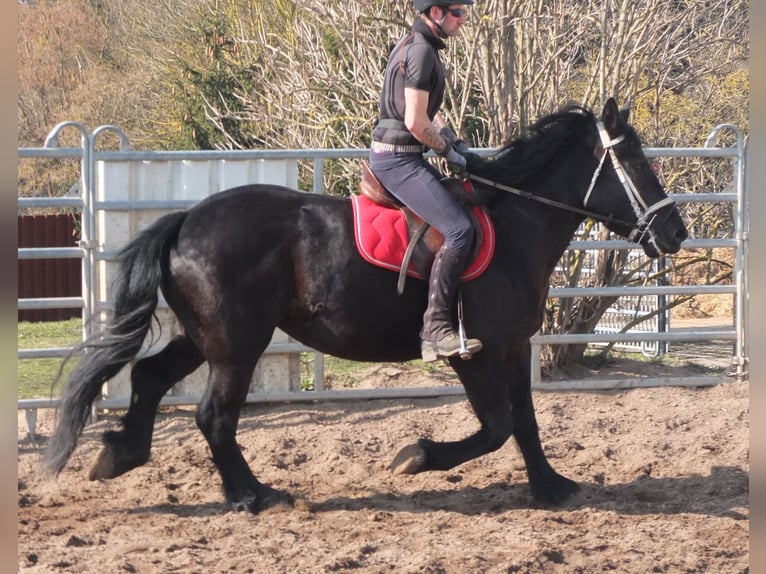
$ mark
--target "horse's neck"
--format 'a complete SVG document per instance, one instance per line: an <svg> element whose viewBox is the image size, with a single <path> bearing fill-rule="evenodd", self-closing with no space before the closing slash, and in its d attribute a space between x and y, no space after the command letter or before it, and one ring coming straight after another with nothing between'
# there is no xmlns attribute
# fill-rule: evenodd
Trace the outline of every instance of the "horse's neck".
<svg viewBox="0 0 766 574"><path fill-rule="evenodd" d="M594 160L590 149L583 146L578 146L562 156L548 170L542 170L536 180L528 182L526 190L535 196L577 209L583 209L582 197L594 174L590 165ZM558 239L557 244L561 251L560 256L570 242L577 229L585 218L581 215L562 208L535 202L538 206L538 213L544 222L545 234Z"/></svg>
<svg viewBox="0 0 766 574"><path fill-rule="evenodd" d="M540 273L540 280L546 282L570 243L577 229L584 219L581 215L556 207L537 202L533 200L516 196L501 197L496 203L495 218L502 221L498 230L498 243L507 247L513 254L513 258L516 263L525 266L528 273ZM549 196L546 198L571 204L575 200ZM538 189L531 187L525 191L536 194Z"/></svg>
<svg viewBox="0 0 766 574"><path fill-rule="evenodd" d="M508 197L497 198L503 212L501 216L508 224L508 234L514 249L529 258L530 266L548 273L553 271L554 267L565 251L584 217L560 207L539 202L532 198L519 197L512 194ZM538 197L575 208L582 209L580 193L584 193L592 176L591 165L593 159L591 150L584 146L578 146L559 156L548 168L539 170L537 175L520 187L523 191Z"/></svg>
<svg viewBox="0 0 766 574"><path fill-rule="evenodd" d="M529 234L551 239L559 238L559 242L566 246L578 227L584 219L582 215L568 210L564 206L570 206L576 209L582 209L577 196L570 183L562 182L556 184L558 189L567 191L569 195L562 193L553 194L545 192L551 189L551 185L543 186L530 185L523 190L536 197L555 202L561 206L548 204L530 197L512 196L503 198L503 209L508 211L512 219L528 220L533 223L524 226Z"/></svg>

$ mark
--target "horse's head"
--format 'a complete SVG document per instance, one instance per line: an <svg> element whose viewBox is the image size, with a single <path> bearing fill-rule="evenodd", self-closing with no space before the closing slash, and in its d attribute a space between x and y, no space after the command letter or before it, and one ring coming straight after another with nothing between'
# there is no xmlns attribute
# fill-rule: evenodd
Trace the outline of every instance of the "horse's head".
<svg viewBox="0 0 766 574"><path fill-rule="evenodd" d="M606 226L614 232L641 245L648 256L656 257L665 253L676 253L688 234L674 201L668 197L643 151L639 137L628 121L628 110L619 110L614 99L610 98L605 104L601 120L597 121L594 154L599 162L583 201L584 208L604 216Z"/></svg>

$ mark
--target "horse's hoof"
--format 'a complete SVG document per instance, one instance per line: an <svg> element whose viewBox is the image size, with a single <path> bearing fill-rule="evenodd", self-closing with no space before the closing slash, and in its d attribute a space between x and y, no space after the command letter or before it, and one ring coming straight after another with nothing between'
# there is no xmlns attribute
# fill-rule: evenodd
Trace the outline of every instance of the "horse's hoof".
<svg viewBox="0 0 766 574"><path fill-rule="evenodd" d="M267 492L259 492L258 498L256 502L255 513L263 512L264 511L281 507L285 509L292 509L295 505L295 501L293 496L287 492L282 491L267 487Z"/></svg>
<svg viewBox="0 0 766 574"><path fill-rule="evenodd" d="M536 487L532 489L532 493L535 500L546 507L558 506L564 503L581 490L579 484L561 475L558 475L547 483L545 488Z"/></svg>
<svg viewBox="0 0 766 574"><path fill-rule="evenodd" d="M254 514L258 514L267 510L279 507L290 508L294 508L294 498L289 493L280 491L269 487L263 487L253 496L229 502L233 511L240 512L246 511Z"/></svg>
<svg viewBox="0 0 766 574"><path fill-rule="evenodd" d="M126 454L124 450L115 449L111 446L105 446L100 453L96 461L89 474L89 480L94 481L94 480L109 479L117 477L133 469L146 463L149 458L149 454L136 453Z"/></svg>
<svg viewBox="0 0 766 574"><path fill-rule="evenodd" d="M418 444L414 444L403 448L397 453L389 467L394 474L416 474L424 470L426 459L426 451Z"/></svg>

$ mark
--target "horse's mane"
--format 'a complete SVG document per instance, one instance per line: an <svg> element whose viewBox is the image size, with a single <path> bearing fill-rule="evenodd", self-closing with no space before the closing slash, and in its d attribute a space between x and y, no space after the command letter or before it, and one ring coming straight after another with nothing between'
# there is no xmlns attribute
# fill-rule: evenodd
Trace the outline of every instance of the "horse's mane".
<svg viewBox="0 0 766 574"><path fill-rule="evenodd" d="M583 131L592 127L595 120L593 112L581 106L572 104L564 107L558 111L542 118L530 126L524 135L509 142L494 154L482 160L473 162L469 166L471 173L511 186L521 187L531 177L536 175L558 154L561 147L582 135Z"/></svg>

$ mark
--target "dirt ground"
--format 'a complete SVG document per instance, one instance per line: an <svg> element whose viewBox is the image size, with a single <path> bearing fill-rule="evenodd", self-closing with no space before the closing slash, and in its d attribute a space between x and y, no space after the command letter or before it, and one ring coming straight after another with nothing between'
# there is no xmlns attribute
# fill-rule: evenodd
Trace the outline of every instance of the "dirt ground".
<svg viewBox="0 0 766 574"><path fill-rule="evenodd" d="M35 442L28 440L22 413L19 417L18 498L19 572L262 573L346 572L455 573L728 573L748 572L749 512L748 383L733 382L707 388L665 388L602 392L535 393L543 444L555 469L580 483L583 491L561 508L543 509L532 501L521 456L512 441L498 451L449 471L396 477L386 468L399 448L422 436L443 440L460 439L478 428L476 420L463 398L351 401L248 406L243 413L238 437L243 451L259 479L296 496L295 508L275 508L256 516L228 511L222 501L219 479L202 436L195 428L192 409L164 410L157 420L152 458L146 465L112 481L88 482L87 473L99 448L100 433L116 425L118 414L110 414L88 427L68 467L55 482L42 478L38 465L40 451L51 429L51 411L40 411Z"/></svg>

